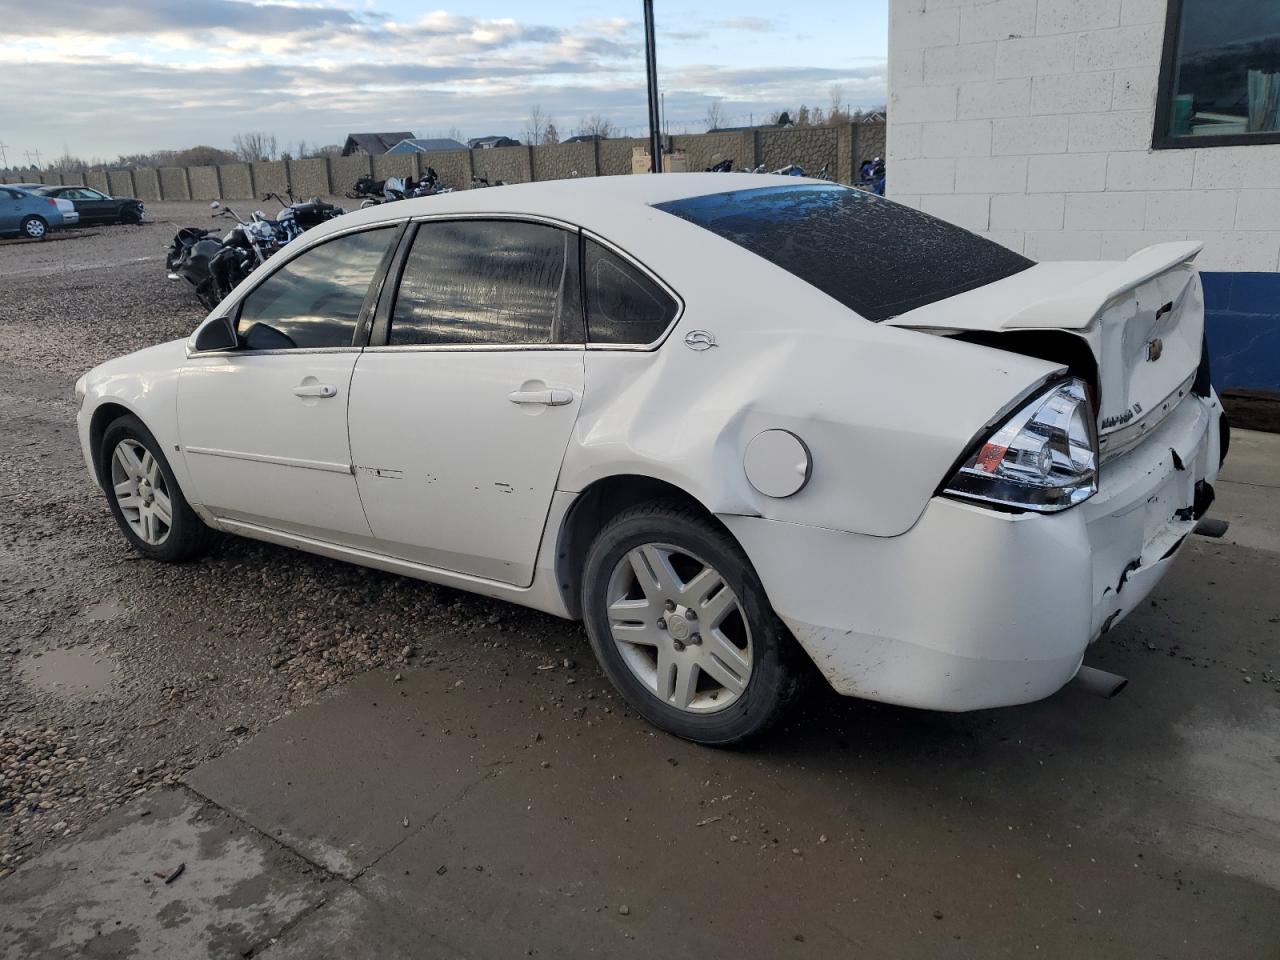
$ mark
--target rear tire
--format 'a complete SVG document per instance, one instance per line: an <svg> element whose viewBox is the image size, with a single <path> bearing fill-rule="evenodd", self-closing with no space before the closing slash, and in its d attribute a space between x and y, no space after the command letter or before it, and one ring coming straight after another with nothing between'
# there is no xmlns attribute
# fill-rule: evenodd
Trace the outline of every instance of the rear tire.
<svg viewBox="0 0 1280 960"><path fill-rule="evenodd" d="M48 223L41 217L35 215L31 215L23 219L20 227L22 236L29 239L43 240L46 239L49 231Z"/></svg>
<svg viewBox="0 0 1280 960"><path fill-rule="evenodd" d="M156 439L137 417L128 414L112 422L104 432L99 460L104 489L113 515L131 547L147 557L164 562L181 562L204 555L212 541L213 533L194 512L186 500Z"/></svg>
<svg viewBox="0 0 1280 960"><path fill-rule="evenodd" d="M609 679L624 697L650 723L677 736L706 745L729 745L759 734L776 722L799 694L801 672L796 643L768 603L764 590L743 549L705 514L676 501L659 501L634 507L613 518L601 529L586 556L581 598L585 624L594 651Z"/></svg>

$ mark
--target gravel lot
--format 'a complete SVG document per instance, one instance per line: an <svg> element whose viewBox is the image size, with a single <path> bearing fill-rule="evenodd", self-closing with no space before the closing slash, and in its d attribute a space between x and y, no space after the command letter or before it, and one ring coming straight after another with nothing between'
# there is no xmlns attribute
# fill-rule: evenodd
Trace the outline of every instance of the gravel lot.
<svg viewBox="0 0 1280 960"><path fill-rule="evenodd" d="M519 659L588 658L580 628L530 611L238 538L220 540L211 557L187 567L166 567L142 562L128 550L83 464L74 430L73 380L96 363L147 345L187 336L204 314L187 284L166 280L162 257L177 225L203 223L207 204L149 204L145 224L75 231L54 242L0 244L0 421L7 425L0 443L0 546L0 877L56 839L76 833L101 814L158 782L167 782L354 674L384 664L464 661L469 645L508 646ZM437 644L439 630L468 641Z"/></svg>

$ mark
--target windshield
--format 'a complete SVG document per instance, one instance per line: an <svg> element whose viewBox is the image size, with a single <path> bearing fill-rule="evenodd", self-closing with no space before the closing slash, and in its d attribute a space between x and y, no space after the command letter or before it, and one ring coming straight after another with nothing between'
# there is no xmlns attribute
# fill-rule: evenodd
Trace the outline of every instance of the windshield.
<svg viewBox="0 0 1280 960"><path fill-rule="evenodd" d="M784 269L875 323L1012 275L1032 266L1034 262L996 243L924 213L865 192L833 184L797 184L704 195L656 204L657 208L709 230Z"/></svg>

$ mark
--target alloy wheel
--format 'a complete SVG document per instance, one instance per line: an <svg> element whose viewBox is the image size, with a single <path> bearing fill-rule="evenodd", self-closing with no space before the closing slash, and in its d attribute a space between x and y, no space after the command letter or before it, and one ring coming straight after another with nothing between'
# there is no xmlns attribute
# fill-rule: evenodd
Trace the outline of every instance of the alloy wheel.
<svg viewBox="0 0 1280 960"><path fill-rule="evenodd" d="M155 547L162 544L168 536L173 523L172 505L164 475L157 460L145 446L136 440L125 438L116 445L111 462L111 480L116 501L131 531L144 542Z"/></svg>
<svg viewBox="0 0 1280 960"><path fill-rule="evenodd" d="M723 710L743 695L750 680L754 661L750 627L739 600L722 575L702 559L684 549L666 544L650 543L631 549L618 561L610 577L606 607L612 639L632 674L660 701L685 712L704 714Z"/></svg>
<svg viewBox="0 0 1280 960"><path fill-rule="evenodd" d="M32 218L26 222L25 227L26 234L29 238L36 239L42 238L45 234L47 229L44 221L37 218Z"/></svg>

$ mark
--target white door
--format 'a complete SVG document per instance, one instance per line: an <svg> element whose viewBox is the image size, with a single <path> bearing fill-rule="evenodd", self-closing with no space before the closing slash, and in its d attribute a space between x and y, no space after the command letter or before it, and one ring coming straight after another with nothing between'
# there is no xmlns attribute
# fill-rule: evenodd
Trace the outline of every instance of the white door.
<svg viewBox="0 0 1280 960"><path fill-rule="evenodd" d="M379 550L439 568L523 586L532 582L534 563L565 450L575 422L584 382L581 309L578 293L576 235L548 225L506 220L431 221L420 225L407 258L393 312L355 366L349 416L352 454L360 496Z"/></svg>
<svg viewBox="0 0 1280 960"><path fill-rule="evenodd" d="M180 441L199 499L214 515L321 539L367 541L369 533L354 480L347 433L348 390L360 348L355 344L362 314L369 309L370 288L396 229L382 228L336 238L306 251L272 272L243 299L236 324L242 346L234 351L193 355L182 372L177 396Z"/></svg>

